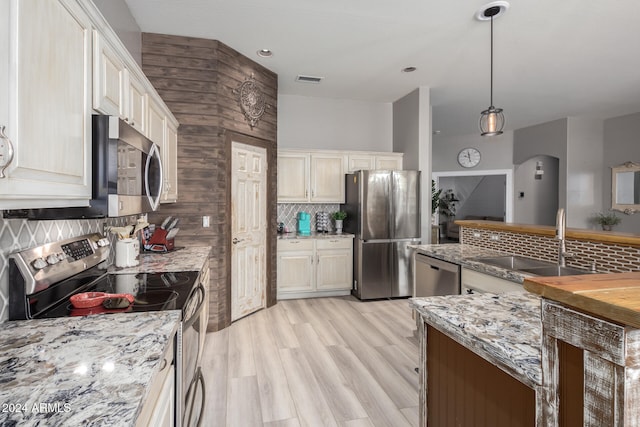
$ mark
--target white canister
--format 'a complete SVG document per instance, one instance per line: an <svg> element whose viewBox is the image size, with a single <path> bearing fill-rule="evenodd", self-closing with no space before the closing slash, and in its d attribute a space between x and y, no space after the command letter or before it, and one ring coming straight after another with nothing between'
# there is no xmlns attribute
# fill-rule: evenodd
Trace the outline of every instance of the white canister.
<svg viewBox="0 0 640 427"><path fill-rule="evenodd" d="M131 267L139 265L138 259L139 251L139 243L137 239L131 238L119 240L116 243L116 248L115 263L116 267Z"/></svg>

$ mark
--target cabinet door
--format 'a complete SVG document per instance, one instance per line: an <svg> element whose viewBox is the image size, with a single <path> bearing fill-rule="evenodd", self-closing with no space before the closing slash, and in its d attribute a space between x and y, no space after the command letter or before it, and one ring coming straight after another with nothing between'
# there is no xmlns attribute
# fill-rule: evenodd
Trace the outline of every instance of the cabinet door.
<svg viewBox="0 0 640 427"><path fill-rule="evenodd" d="M149 421L148 425L156 427L171 427L175 426L174 417L175 419L175 370L173 364L169 369L168 375L163 384L161 392L157 399L155 407Z"/></svg>
<svg viewBox="0 0 640 427"><path fill-rule="evenodd" d="M343 155L339 154L311 154L311 161L310 175L311 195L310 201L314 202L335 203L344 203L345 199L345 166L344 168L345 159Z"/></svg>
<svg viewBox="0 0 640 427"><path fill-rule="evenodd" d="M305 202L309 201L308 181L309 171L309 155L305 154L289 153L282 153L278 155L278 202Z"/></svg>
<svg viewBox="0 0 640 427"><path fill-rule="evenodd" d="M166 121L165 140L163 161L164 183L162 198L161 203L173 203L177 201L178 193L178 169L177 165L178 135L178 125L167 118Z"/></svg>
<svg viewBox="0 0 640 427"><path fill-rule="evenodd" d="M352 287L352 249L326 249L317 251L317 267L316 288L318 291L325 290L334 290L339 289L350 290Z"/></svg>
<svg viewBox="0 0 640 427"><path fill-rule="evenodd" d="M395 154L397 155L375 155L375 169L380 170L403 170L403 159L402 155Z"/></svg>
<svg viewBox="0 0 640 427"><path fill-rule="evenodd" d="M164 160L165 154L164 150L165 146L165 114L163 108L156 102L152 98L148 97L147 102L148 106L147 113L148 111L147 125L147 136L151 141L155 143L160 147L162 159Z"/></svg>
<svg viewBox="0 0 640 427"><path fill-rule="evenodd" d="M307 291L311 291L315 288L314 241L311 239L288 239L277 241L277 279L278 297L289 292Z"/></svg>
<svg viewBox="0 0 640 427"><path fill-rule="evenodd" d="M93 61L93 109L104 114L124 118L124 111L125 107L124 96L125 67L123 62L116 53L97 30L93 30L93 37L94 54Z"/></svg>
<svg viewBox="0 0 640 427"><path fill-rule="evenodd" d="M348 173L352 173L359 170L370 170L374 169L375 165L375 159L373 155L363 154L348 154Z"/></svg>
<svg viewBox="0 0 640 427"><path fill-rule="evenodd" d="M1 123L14 149L13 160L5 171L6 177L0 179L0 209L11 209L87 205L91 195L91 21L74 0L12 0L10 4L9 62L8 123ZM8 144L4 139L0 153L6 160Z"/></svg>
<svg viewBox="0 0 640 427"><path fill-rule="evenodd" d="M277 280L278 294L295 291L310 291L314 290L314 251L306 251L304 252L293 252L279 253L277 258Z"/></svg>
<svg viewBox="0 0 640 427"><path fill-rule="evenodd" d="M125 116L125 120L142 134L147 135L147 103L146 92L143 85L138 77L127 69L126 76L127 99L126 102L127 107Z"/></svg>

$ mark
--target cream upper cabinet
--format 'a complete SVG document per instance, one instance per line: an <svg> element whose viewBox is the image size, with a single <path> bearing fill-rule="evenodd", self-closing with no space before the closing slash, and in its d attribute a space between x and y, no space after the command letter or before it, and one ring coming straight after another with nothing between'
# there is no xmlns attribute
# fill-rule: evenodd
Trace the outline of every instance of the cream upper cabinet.
<svg viewBox="0 0 640 427"><path fill-rule="evenodd" d="M359 154L350 153L348 156L348 174L360 170L371 170L375 168L375 160L374 156L366 153L362 154L358 153Z"/></svg>
<svg viewBox="0 0 640 427"><path fill-rule="evenodd" d="M388 154L375 154L375 170L403 170L403 158L402 154L394 153Z"/></svg>
<svg viewBox="0 0 640 427"><path fill-rule="evenodd" d="M147 108L148 110L146 91L140 77L139 77L134 73L127 69L125 73L126 109L125 109L124 120L141 133L148 136L147 121Z"/></svg>
<svg viewBox="0 0 640 427"><path fill-rule="evenodd" d="M310 157L310 202L331 203L344 203L345 199L345 183L344 179L345 171L345 156L341 154L336 154L328 153L326 154L312 153Z"/></svg>
<svg viewBox="0 0 640 427"><path fill-rule="evenodd" d="M103 114L124 118L125 111L125 92L124 88L125 80L125 66L123 61L113 48L97 30L93 30L93 44L94 48L93 61L93 109Z"/></svg>
<svg viewBox="0 0 640 427"><path fill-rule="evenodd" d="M303 152L280 150L278 157L278 203L344 203L344 188L345 158L344 154L329 152Z"/></svg>
<svg viewBox="0 0 640 427"><path fill-rule="evenodd" d="M350 152L348 155L348 173L352 173L359 170L403 170L403 153L389 153L367 152Z"/></svg>
<svg viewBox="0 0 640 427"><path fill-rule="evenodd" d="M307 202L309 199L309 192L308 188L309 184L310 156L304 153L286 152L280 151L278 155L278 202L282 203L293 202Z"/></svg>
<svg viewBox="0 0 640 427"><path fill-rule="evenodd" d="M163 149L163 165L164 177L163 192L161 198L161 203L173 203L177 201L178 195L178 164L177 160L178 142L178 123L167 117L165 121L165 139Z"/></svg>
<svg viewBox="0 0 640 427"><path fill-rule="evenodd" d="M172 118L167 116L164 108L160 105L152 98L148 97L147 135L149 139L160 147L163 170L163 188L161 198L161 203L172 203L177 201L177 132L178 124Z"/></svg>
<svg viewBox="0 0 640 427"><path fill-rule="evenodd" d="M92 71L91 56L92 24L88 16L75 0L12 0L2 2L2 8L10 8L1 15L5 24L2 29L2 72L9 75L3 81L6 85L0 112L0 128L4 127L6 136L0 139L0 169L4 177L0 178L0 209L76 206L87 205L91 195L91 117Z"/></svg>

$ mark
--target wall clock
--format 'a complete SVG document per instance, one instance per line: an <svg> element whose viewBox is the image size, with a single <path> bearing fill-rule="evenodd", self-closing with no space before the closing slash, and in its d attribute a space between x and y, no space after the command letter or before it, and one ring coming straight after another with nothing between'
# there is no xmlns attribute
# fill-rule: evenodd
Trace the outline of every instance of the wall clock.
<svg viewBox="0 0 640 427"><path fill-rule="evenodd" d="M467 168L476 167L479 163L481 158L481 154L479 150L475 148L463 148L458 154L457 160L460 166Z"/></svg>

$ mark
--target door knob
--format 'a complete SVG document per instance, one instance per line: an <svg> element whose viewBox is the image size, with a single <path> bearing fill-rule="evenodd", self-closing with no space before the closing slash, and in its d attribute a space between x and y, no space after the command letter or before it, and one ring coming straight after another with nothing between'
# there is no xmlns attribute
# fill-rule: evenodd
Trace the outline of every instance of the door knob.
<svg viewBox="0 0 640 427"><path fill-rule="evenodd" d="M243 241L245 239L241 239L233 238L232 242L234 245L238 243Z"/></svg>

